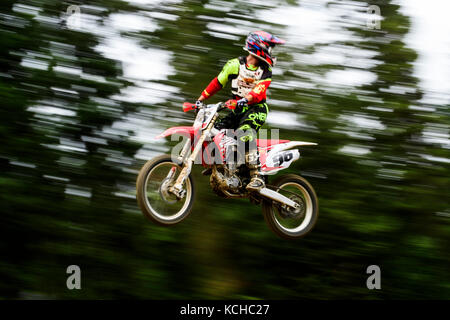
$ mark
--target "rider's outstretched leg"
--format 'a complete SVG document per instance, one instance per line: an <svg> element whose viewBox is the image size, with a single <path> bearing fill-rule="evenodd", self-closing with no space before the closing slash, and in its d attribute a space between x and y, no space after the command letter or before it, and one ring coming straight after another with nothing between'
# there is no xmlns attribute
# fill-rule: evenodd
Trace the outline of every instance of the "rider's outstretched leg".
<svg viewBox="0 0 450 320"><path fill-rule="evenodd" d="M268 112L268 107L266 103L261 103L259 104L250 106L244 110L239 116L240 120L238 130L240 133L239 141L246 143L246 156L245 158L246 164L250 171L251 180L246 189L251 192L258 191L266 186L260 173L259 166L259 156L256 141L257 137L257 133L266 120Z"/></svg>

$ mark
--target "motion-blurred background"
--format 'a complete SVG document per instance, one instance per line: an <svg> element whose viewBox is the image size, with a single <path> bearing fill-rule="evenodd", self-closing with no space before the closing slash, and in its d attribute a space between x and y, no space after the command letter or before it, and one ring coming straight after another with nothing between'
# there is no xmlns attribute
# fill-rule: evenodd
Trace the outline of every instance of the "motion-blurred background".
<svg viewBox="0 0 450 320"><path fill-rule="evenodd" d="M392 0L366 2L315 0L266 1L100 0L94 1L2 0L0 6L0 169L0 299L108 299L112 298L181 299L242 299L253 298L278 299L438 299L450 299L450 223L449 180L450 30L448 1ZM150 158L170 151L171 143L153 138L167 127L192 124L192 115L181 112L182 101L194 101L227 60L244 54L242 46L250 30L267 30L287 40L287 44L276 48L278 59L269 93L270 111L265 129L278 128L283 139L319 142L319 146L305 148L301 160L288 170L299 173L313 183L320 200L320 214L316 228L306 238L295 242L279 239L266 228L260 209L244 200L223 200L208 188L208 179L195 172L198 190L195 207L189 219L172 228L159 227L147 221L139 211L134 196L137 170ZM80 265L82 290L66 289L66 267ZM366 268L370 265L380 265L382 290L368 290ZM380 17L367 13L368 5L379 5ZM224 90L211 101L227 100L229 91Z"/></svg>

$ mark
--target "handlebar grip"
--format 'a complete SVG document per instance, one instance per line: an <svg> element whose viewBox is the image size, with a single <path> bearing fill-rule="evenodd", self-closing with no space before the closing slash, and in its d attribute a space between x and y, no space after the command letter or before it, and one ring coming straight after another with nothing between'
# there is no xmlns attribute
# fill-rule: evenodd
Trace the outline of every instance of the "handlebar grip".
<svg viewBox="0 0 450 320"><path fill-rule="evenodd" d="M186 102L184 103L183 104L183 111L186 112L193 110L194 110L198 107L196 105L191 103Z"/></svg>
<svg viewBox="0 0 450 320"><path fill-rule="evenodd" d="M232 101L234 100L229 100L225 102L224 106L229 109L231 110L235 110L236 108L236 104L233 104Z"/></svg>

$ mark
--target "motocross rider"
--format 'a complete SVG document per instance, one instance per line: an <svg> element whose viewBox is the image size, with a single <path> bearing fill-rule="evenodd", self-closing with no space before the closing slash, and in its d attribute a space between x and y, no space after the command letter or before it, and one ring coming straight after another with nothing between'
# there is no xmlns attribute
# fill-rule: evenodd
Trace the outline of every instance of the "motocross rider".
<svg viewBox="0 0 450 320"><path fill-rule="evenodd" d="M285 41L265 31L254 31L249 34L243 49L249 53L246 57L244 56L229 60L224 66L218 76L213 79L201 94L196 103L198 106L202 105L204 100L208 99L230 82L233 99L227 101L227 103L236 108L215 125L217 129L227 128L236 130L241 133L238 138L247 145L245 160L250 172L251 182L245 187L249 191L255 191L259 190L265 186L264 181L259 173L258 154L256 144L256 134L267 118L268 112L268 106L266 102L266 92L271 82L272 74L272 68L276 59L272 54L272 50L276 45L285 43Z"/></svg>

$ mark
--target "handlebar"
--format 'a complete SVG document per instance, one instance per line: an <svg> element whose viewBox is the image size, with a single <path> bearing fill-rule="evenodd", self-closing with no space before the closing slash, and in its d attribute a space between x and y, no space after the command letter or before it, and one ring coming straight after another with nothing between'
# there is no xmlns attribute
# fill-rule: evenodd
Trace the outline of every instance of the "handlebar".
<svg viewBox="0 0 450 320"><path fill-rule="evenodd" d="M183 111L186 112L197 109L198 107L194 104L188 102L184 102L186 103L183 103Z"/></svg>
<svg viewBox="0 0 450 320"><path fill-rule="evenodd" d="M199 107L195 104L190 103L188 102L184 102L183 105L183 110L184 112L188 112L194 110L200 109L206 105L203 105ZM236 109L234 108L236 107L228 103L221 102L219 107L218 110L219 111L220 111L226 108L232 110Z"/></svg>

